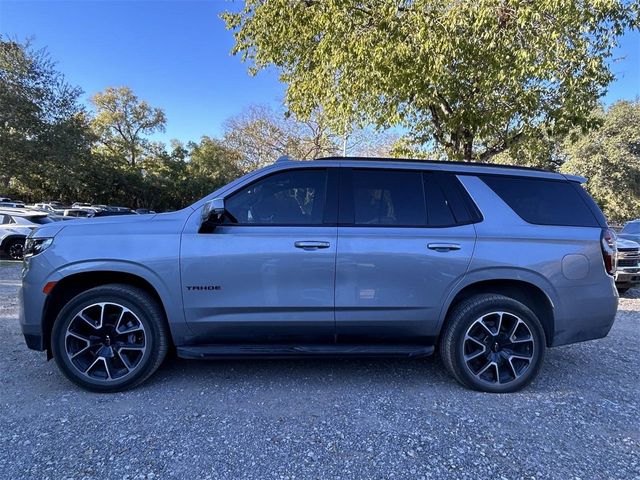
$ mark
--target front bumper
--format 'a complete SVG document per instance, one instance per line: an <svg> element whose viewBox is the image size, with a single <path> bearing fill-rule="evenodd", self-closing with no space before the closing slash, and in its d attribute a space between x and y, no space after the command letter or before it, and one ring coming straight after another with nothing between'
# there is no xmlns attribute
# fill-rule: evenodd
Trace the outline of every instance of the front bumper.
<svg viewBox="0 0 640 480"><path fill-rule="evenodd" d="M617 287L631 288L635 286L640 285L640 267L636 268L630 268L618 269L616 273L615 283Z"/></svg>
<svg viewBox="0 0 640 480"><path fill-rule="evenodd" d="M43 324L45 307L48 296L43 292L43 288L46 283L47 279L42 272L51 272L51 267L45 258L43 253L30 258L26 261L22 276L22 285L19 290L18 294L19 300L19 323L28 348L40 351L46 350Z"/></svg>

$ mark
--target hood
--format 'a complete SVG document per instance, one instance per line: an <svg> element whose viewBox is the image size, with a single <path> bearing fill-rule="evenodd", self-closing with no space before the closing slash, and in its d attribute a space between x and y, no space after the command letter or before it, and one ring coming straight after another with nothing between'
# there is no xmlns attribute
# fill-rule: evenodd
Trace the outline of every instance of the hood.
<svg viewBox="0 0 640 480"><path fill-rule="evenodd" d="M189 208L178 211L158 214L147 214L117 215L100 217L80 218L69 221L45 224L34 233L34 237L54 237L64 230L63 236L101 235L156 232L162 230L179 232L188 215L193 211Z"/></svg>
<svg viewBox="0 0 640 480"><path fill-rule="evenodd" d="M28 235L38 227L22 226L12 224L11 226L0 226L0 236L4 236L12 234L24 235Z"/></svg>
<svg viewBox="0 0 640 480"><path fill-rule="evenodd" d="M640 249L640 244L635 241L630 240L626 238L622 238L618 237L616 241L617 248L620 249Z"/></svg>

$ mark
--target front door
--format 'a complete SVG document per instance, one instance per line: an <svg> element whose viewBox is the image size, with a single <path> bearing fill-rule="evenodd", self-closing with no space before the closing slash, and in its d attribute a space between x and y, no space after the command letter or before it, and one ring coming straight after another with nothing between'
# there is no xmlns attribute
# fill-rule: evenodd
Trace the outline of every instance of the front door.
<svg viewBox="0 0 640 480"><path fill-rule="evenodd" d="M336 325L337 341L341 343L398 343L431 344L435 338L440 310L446 296L454 284L462 278L470 262L476 237L470 212L459 197L465 192L452 190L462 188L454 176L417 171L354 168L344 170L340 183L341 187L336 276Z"/></svg>
<svg viewBox="0 0 640 480"><path fill-rule="evenodd" d="M181 262L184 306L188 324L196 334L199 342L220 343L333 343L335 331L334 305L335 267L337 240L336 213L336 170L320 168L299 168L269 175L239 189L225 198L225 208L228 213L228 220L211 233L183 234Z"/></svg>

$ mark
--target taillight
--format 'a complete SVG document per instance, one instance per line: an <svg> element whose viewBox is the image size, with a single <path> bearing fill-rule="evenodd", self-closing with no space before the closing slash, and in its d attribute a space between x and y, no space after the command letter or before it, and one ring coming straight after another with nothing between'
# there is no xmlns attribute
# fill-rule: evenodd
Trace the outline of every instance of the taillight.
<svg viewBox="0 0 640 480"><path fill-rule="evenodd" d="M614 231L608 228L602 229L601 240L601 246L605 268L608 274L614 275L616 270L616 255L617 251L616 242L616 235Z"/></svg>

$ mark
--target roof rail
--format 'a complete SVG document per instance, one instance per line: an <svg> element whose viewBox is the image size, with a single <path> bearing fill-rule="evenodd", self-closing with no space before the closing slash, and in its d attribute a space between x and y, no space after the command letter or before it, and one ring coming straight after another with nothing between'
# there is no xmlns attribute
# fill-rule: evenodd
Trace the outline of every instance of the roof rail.
<svg viewBox="0 0 640 480"><path fill-rule="evenodd" d="M401 158L371 157L325 157L314 159L320 161L330 160L341 161L364 161L396 162L403 163L410 162L414 163L429 164L472 166L511 169L528 170L548 173L551 171L548 170L532 167L519 166L515 165L497 164L482 162L447 161L415 159Z"/></svg>

